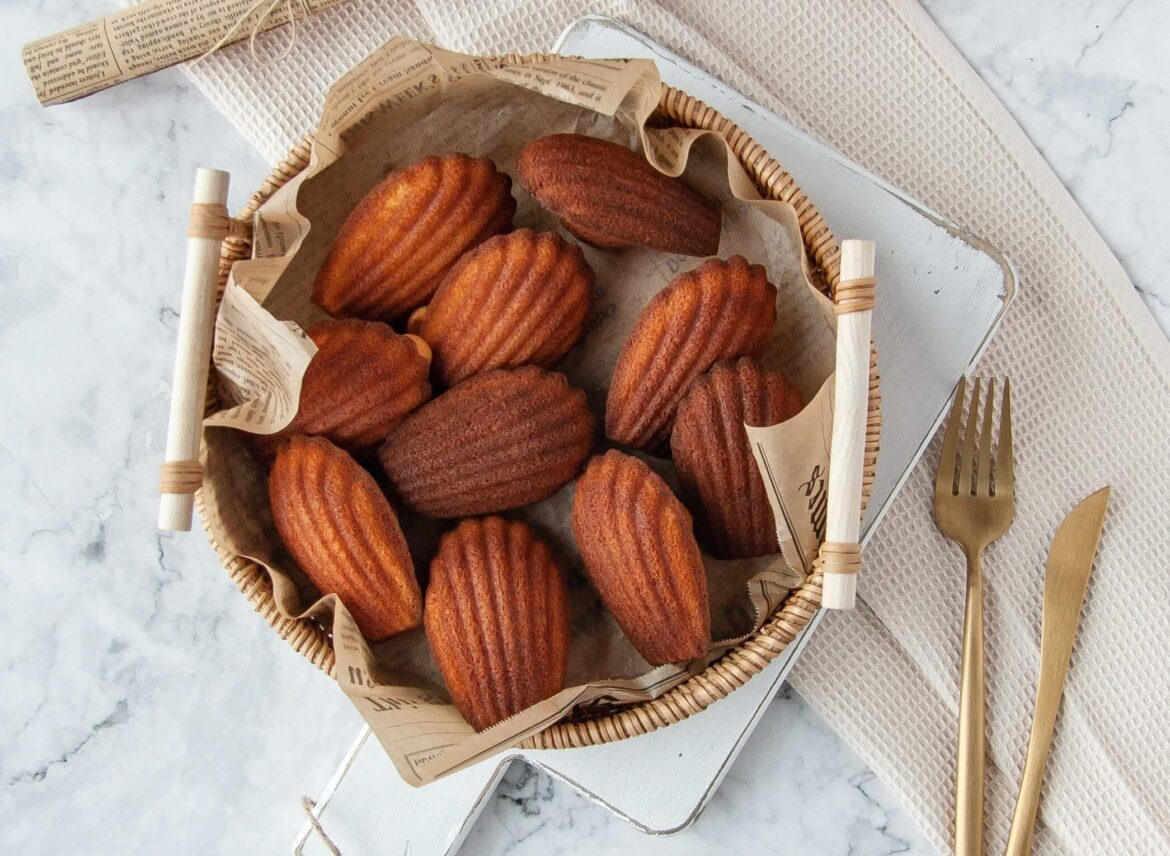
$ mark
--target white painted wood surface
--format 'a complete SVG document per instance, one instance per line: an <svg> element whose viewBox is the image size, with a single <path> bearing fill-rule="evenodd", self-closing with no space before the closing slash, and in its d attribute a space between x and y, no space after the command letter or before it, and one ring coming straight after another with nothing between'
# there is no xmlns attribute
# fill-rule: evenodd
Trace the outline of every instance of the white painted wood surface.
<svg viewBox="0 0 1170 856"><path fill-rule="evenodd" d="M221 239L189 236L182 295L165 455L165 462L198 460L215 309L215 297ZM187 531L191 528L194 497L192 493L161 493L157 528L172 531ZM196 204L226 205L230 174L220 170L204 168L197 171L193 199Z"/></svg>
<svg viewBox="0 0 1170 856"><path fill-rule="evenodd" d="M826 520L826 541L859 544L861 491L868 399L872 309L837 315L836 372L833 431L831 443ZM874 276L875 258L875 242L862 240L842 240L840 281L857 280ZM852 609L855 604L857 575L826 572L824 576L822 602L828 609Z"/></svg>
<svg viewBox="0 0 1170 856"><path fill-rule="evenodd" d="M674 726L622 742L581 749L509 752L417 790L405 784L369 730L363 729L340 769L317 799L317 813L324 830L346 855L394 852L449 854L456 852L511 762L520 759L541 767L648 834L669 834L690 826L712 796L810 637L811 626L785 652L740 690L705 711ZM324 844L307 822L294 842L292 851L299 856L330 856Z"/></svg>

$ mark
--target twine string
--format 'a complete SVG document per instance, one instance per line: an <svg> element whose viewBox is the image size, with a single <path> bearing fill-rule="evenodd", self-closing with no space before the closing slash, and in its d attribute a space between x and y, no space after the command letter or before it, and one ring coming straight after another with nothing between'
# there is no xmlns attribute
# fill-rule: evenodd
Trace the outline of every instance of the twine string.
<svg viewBox="0 0 1170 856"><path fill-rule="evenodd" d="M242 13L223 36L203 54L191 62L190 66L198 65L229 43L251 15L263 9L252 28L249 40L249 50L254 60L265 67L269 67L287 58L295 45L297 38L297 11L294 7L294 0L253 0L246 10ZM256 50L256 41L259 34L264 31L268 20L283 2L287 14L290 32L289 38L282 52L273 59L262 58ZM296 0L302 16L311 14L313 10L309 4L309 0Z"/></svg>
<svg viewBox="0 0 1170 856"><path fill-rule="evenodd" d="M307 817L310 824L314 830L322 840L333 856L342 856L341 850L326 833L318 818L314 812L315 804L308 796L301 796L301 805Z"/></svg>

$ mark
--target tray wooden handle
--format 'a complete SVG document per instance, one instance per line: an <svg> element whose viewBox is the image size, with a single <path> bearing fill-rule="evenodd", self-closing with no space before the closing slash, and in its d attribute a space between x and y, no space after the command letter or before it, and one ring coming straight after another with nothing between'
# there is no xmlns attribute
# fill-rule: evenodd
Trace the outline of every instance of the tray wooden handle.
<svg viewBox="0 0 1170 856"><path fill-rule="evenodd" d="M840 278L835 297L838 318L833 428L831 442L825 542L821 545L818 562L823 571L822 606L831 609L852 609L855 604L857 577L861 563L859 542L863 463L865 451L871 341L871 321L874 302L875 245L872 241L844 240L841 244Z"/></svg>
<svg viewBox="0 0 1170 856"><path fill-rule="evenodd" d="M160 475L159 529L171 531L190 531L195 493L202 481L202 467L198 459L214 319L218 268L222 241L231 233L231 219L226 208L230 174L219 170L202 168L197 171L188 232L188 243L164 463Z"/></svg>

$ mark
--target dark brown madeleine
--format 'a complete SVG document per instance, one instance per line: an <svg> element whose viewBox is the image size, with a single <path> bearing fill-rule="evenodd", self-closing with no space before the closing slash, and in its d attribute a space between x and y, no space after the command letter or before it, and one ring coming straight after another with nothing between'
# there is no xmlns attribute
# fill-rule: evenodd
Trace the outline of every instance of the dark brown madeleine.
<svg viewBox="0 0 1170 856"><path fill-rule="evenodd" d="M254 435L256 446L264 457L270 457L284 439L297 434L324 436L342 448L359 454L373 450L407 414L430 398L428 346L418 338L397 334L386 324L350 319L342 321L326 321L313 326L306 332L318 348L304 375L297 414L286 428L272 436Z"/></svg>
<svg viewBox="0 0 1170 856"><path fill-rule="evenodd" d="M720 210L678 178L665 176L646 161L643 155L615 143L579 134L557 134L531 142L520 151L516 168L521 183L544 207L557 216L566 229L588 243L605 248L641 246L665 252L699 256L714 255L718 250L721 227Z"/></svg>
<svg viewBox="0 0 1170 856"><path fill-rule="evenodd" d="M712 554L721 558L749 558L776 553L779 549L775 523L764 484L757 467L743 424L762 426L777 424L797 414L804 405L800 393L780 371L765 371L755 359L743 358L719 363L693 383L680 404L671 437L671 448L683 495L695 515L700 539Z"/></svg>
<svg viewBox="0 0 1170 856"><path fill-rule="evenodd" d="M776 317L776 288L768 282L765 269L736 255L725 261L711 259L692 271L681 273L652 298L640 314L618 356L608 392L606 412L606 434L612 439L650 453L660 451L669 434L677 406L692 381L717 361L738 356L761 357L770 341Z"/></svg>
<svg viewBox="0 0 1170 856"><path fill-rule="evenodd" d="M492 238L466 254L453 266L426 309L418 332L432 347L438 376L451 385L487 369L516 367L527 364L551 367L572 348L582 334L591 303L594 276L580 249L554 233L537 233L526 229Z"/></svg>
<svg viewBox="0 0 1170 856"><path fill-rule="evenodd" d="M463 253L492 236L508 231L515 209L510 178L487 159L455 154L429 157L391 173L361 200L342 226L316 279L312 295L314 302L333 315L387 321L397 319L428 300L450 268Z"/></svg>
<svg viewBox="0 0 1170 856"><path fill-rule="evenodd" d="M572 514L573 529L587 575L637 651L652 665L689 661L704 654L710 645L710 619L705 569L692 528L691 515L658 475L639 459L613 450L592 460L577 483Z"/></svg>
<svg viewBox="0 0 1170 856"><path fill-rule="evenodd" d="M560 691L564 687L569 653L569 612L565 573L548 546L523 523L494 517L466 520L444 536L432 565L426 597L425 623L428 642L454 702L468 723L480 731Z"/></svg>
<svg viewBox="0 0 1170 856"><path fill-rule="evenodd" d="M491 370L462 382L410 415L389 436L377 455L394 491L411 510L432 517L465 517L511 509L549 497L577 475L594 442L596 425L583 392L570 386L564 376L531 366L512 370Z"/></svg>
<svg viewBox="0 0 1170 856"><path fill-rule="evenodd" d="M371 476L346 453L325 439L295 436L281 447L269 476L269 496L274 522L287 549L320 592L338 595L367 639L377 641L418 626L422 618L422 599L406 543L393 510Z"/></svg>

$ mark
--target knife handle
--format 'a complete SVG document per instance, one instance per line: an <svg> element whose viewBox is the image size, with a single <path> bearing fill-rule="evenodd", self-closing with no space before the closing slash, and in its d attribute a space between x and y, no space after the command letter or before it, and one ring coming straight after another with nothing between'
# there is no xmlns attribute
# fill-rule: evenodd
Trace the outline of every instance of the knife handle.
<svg viewBox="0 0 1170 856"><path fill-rule="evenodd" d="M962 648L959 725L956 784L955 856L982 856L984 848L985 703L983 589L981 566L981 552L977 549L968 549L966 603Z"/></svg>
<svg viewBox="0 0 1170 856"><path fill-rule="evenodd" d="M1005 856L1027 856L1032 852L1034 832L1044 771L1051 744L1055 719L1055 706L1051 715L1047 728L1038 729L1041 711L1038 705L1033 723L1020 790L1010 830Z"/></svg>
<svg viewBox="0 0 1170 856"><path fill-rule="evenodd" d="M1049 573L1046 582L1042 623L1041 663L1034 714L1020 790L1009 834L1006 856L1028 856L1031 852L1042 783L1066 676L1069 668L1079 615L1085 592L1084 586L1062 584L1056 575Z"/></svg>

